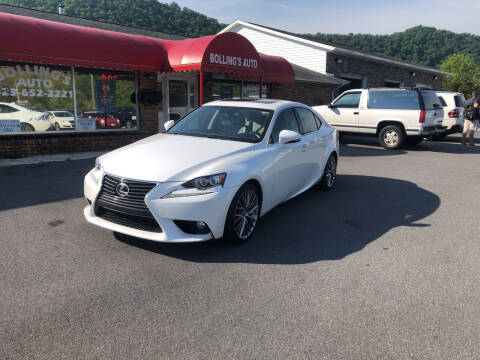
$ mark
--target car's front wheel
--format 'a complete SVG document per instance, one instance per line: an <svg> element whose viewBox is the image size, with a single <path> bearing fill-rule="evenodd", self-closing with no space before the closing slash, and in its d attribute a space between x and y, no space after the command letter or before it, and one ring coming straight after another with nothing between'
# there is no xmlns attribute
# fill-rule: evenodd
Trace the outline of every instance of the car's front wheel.
<svg viewBox="0 0 480 360"><path fill-rule="evenodd" d="M319 184L319 188L324 191L331 191L333 188L335 184L336 179L337 163L337 157L332 153L327 161L322 178Z"/></svg>
<svg viewBox="0 0 480 360"><path fill-rule="evenodd" d="M256 227L259 218L261 205L258 187L251 183L245 183L240 189L235 196L228 210L224 233L224 240L231 244L241 244L247 241L252 235Z"/></svg>

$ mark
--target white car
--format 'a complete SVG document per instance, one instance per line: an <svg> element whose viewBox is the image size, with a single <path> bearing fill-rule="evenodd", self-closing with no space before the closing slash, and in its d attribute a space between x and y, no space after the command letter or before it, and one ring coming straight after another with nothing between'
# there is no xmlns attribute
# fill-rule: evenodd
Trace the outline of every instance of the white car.
<svg viewBox="0 0 480 360"><path fill-rule="evenodd" d="M462 132L464 123L463 106L465 102L465 98L462 93L445 91L437 91L436 93L441 102L441 104L444 110L444 118L442 124L446 131L433 138L439 139L444 137L450 134Z"/></svg>
<svg viewBox="0 0 480 360"><path fill-rule="evenodd" d="M51 125L57 131L62 129L67 130L71 130L75 128L75 123L74 116L71 112L64 110L55 110L47 112L47 115Z"/></svg>
<svg viewBox="0 0 480 360"><path fill-rule="evenodd" d="M20 125L21 131L31 132L36 131L45 131L50 129L51 125L49 121L47 116L42 112L31 110L22 106L18 105L14 103L6 103L0 102L0 120L20 120Z"/></svg>
<svg viewBox="0 0 480 360"><path fill-rule="evenodd" d="M323 190L331 190L335 184L337 164L339 153L337 132L309 107L303 104L277 100L254 100L250 101L214 101L194 110L176 123L170 121L165 124L166 133L155 135L101 156L97 159L95 167L85 176L84 191L88 204L83 211L88 222L110 230L141 238L163 242L195 242L224 237L229 243L242 243L251 236L257 224L257 220L275 206L305 191L316 184Z"/></svg>

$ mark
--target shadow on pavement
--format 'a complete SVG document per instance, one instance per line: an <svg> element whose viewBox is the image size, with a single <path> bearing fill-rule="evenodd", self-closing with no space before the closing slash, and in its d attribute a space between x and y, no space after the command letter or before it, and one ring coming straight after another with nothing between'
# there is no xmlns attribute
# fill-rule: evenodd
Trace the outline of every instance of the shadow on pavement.
<svg viewBox="0 0 480 360"><path fill-rule="evenodd" d="M340 151L341 156L349 157L366 156L375 156L400 155L405 154L409 151L426 151L453 154L480 154L480 144L479 140L475 139L476 147L469 147L465 148L460 142L462 137L456 135L449 136L444 139L438 141L426 140L417 145L407 145L401 149L397 150L387 150L380 146L376 137L367 135L343 135ZM365 147L361 145L365 145L370 147Z"/></svg>
<svg viewBox="0 0 480 360"><path fill-rule="evenodd" d="M51 202L83 197L83 179L87 172L94 167L95 159L85 159L83 160L77 160L53 162L3 167L0 167L0 188L2 192L0 196L0 211L28 206L32 206Z"/></svg>
<svg viewBox="0 0 480 360"><path fill-rule="evenodd" d="M340 175L336 187L332 192L326 193L313 189L290 201L277 207L261 219L256 232L249 242L243 245L234 247L225 245L219 240L193 244L166 244L147 241L115 233L118 240L136 247L164 255L194 262L202 262L278 264L300 264L326 260L340 259L362 249L368 244L397 226L409 226L422 227L431 225L416 222L422 220L436 211L440 203L439 197L411 182L393 179L366 176Z"/></svg>

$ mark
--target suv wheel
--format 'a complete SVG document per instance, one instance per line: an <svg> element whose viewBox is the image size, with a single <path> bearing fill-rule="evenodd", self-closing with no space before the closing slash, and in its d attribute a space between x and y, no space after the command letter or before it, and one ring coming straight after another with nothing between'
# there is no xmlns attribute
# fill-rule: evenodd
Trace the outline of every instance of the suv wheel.
<svg viewBox="0 0 480 360"><path fill-rule="evenodd" d="M387 149L392 150L400 148L404 144L405 140L405 135L403 129L398 126L394 125L388 125L383 128L379 133L378 137L380 145Z"/></svg>

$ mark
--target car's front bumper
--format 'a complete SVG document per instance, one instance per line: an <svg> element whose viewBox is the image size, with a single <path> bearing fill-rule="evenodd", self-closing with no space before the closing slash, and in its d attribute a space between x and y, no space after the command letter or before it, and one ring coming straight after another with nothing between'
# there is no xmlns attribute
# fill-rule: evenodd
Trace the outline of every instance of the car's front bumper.
<svg viewBox="0 0 480 360"><path fill-rule="evenodd" d="M161 232L146 231L138 228L123 225L109 221L99 216L95 212L97 198L101 189L101 179L98 183L94 175L90 172L85 176L84 188L85 196L89 203L84 210L84 214L87 221L95 225L117 232L132 236L155 241L176 243L185 242L199 242L222 237L227 213L231 202L236 192L237 188L221 188L209 194L193 196L172 198L161 198L178 188L181 183L175 182L158 183L145 197L145 204L155 220L161 228ZM205 222L210 230L208 234L192 234L184 232L175 224L176 220L184 221Z"/></svg>

